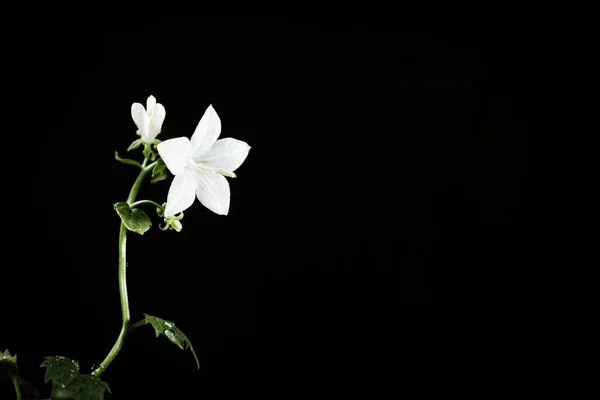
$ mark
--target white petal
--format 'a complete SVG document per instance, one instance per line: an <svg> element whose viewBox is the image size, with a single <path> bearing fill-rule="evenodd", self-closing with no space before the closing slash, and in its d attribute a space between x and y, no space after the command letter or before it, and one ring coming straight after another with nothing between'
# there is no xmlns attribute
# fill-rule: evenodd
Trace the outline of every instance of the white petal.
<svg viewBox="0 0 600 400"><path fill-rule="evenodd" d="M157 102L154 113L152 117L152 123L157 131L157 135L161 131L163 122L164 122L166 115L166 111L163 105Z"/></svg>
<svg viewBox="0 0 600 400"><path fill-rule="evenodd" d="M138 130L142 131L144 128L144 122L146 117L147 119L147 115L143 105L139 103L133 103L131 109L131 114L132 118L138 129Z"/></svg>
<svg viewBox="0 0 600 400"><path fill-rule="evenodd" d="M195 196L194 196L197 183L194 175L187 171L175 176L169 190L167 198L167 202L165 210L165 217L173 216L187 209L193 204Z"/></svg>
<svg viewBox="0 0 600 400"><path fill-rule="evenodd" d="M228 181L224 176L210 172L193 172L196 183L196 195L199 201L207 208L217 214L222 215L227 215L229 210L230 200L230 189Z"/></svg>
<svg viewBox="0 0 600 400"><path fill-rule="evenodd" d="M147 143L151 143L161 131L162 124L165 118L166 112L161 103L157 103L155 107L155 111L150 120L148 134L143 138Z"/></svg>
<svg viewBox="0 0 600 400"><path fill-rule="evenodd" d="M221 121L213 107L210 104L202 117L191 139L192 144L195 150L196 148L195 154L200 155L211 147L219 137L221 130Z"/></svg>
<svg viewBox="0 0 600 400"><path fill-rule="evenodd" d="M187 137L180 137L161 142L157 147L159 153L166 165L173 175L177 175L183 172L185 166L187 161L192 155L193 151L190 141Z"/></svg>
<svg viewBox="0 0 600 400"><path fill-rule="evenodd" d="M245 142L231 138L223 138L215 142L212 147L199 157L195 157L194 160L199 163L203 163L219 169L233 172L243 163L247 156L251 147Z"/></svg>
<svg viewBox="0 0 600 400"><path fill-rule="evenodd" d="M156 102L156 98L152 95L147 98L147 105L146 110L148 115L151 116L152 116L155 110Z"/></svg>

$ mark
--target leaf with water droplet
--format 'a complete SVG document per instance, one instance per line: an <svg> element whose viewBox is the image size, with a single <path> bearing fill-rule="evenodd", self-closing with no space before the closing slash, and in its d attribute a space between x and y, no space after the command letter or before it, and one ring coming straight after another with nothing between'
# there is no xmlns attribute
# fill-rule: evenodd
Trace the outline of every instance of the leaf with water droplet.
<svg viewBox="0 0 600 400"><path fill-rule="evenodd" d="M12 356L7 348L4 352L0 352L0 382L3 382L18 376L17 355Z"/></svg>
<svg viewBox="0 0 600 400"><path fill-rule="evenodd" d="M80 374L77 361L61 356L46 357L41 366L46 368L45 383L52 381L52 399L89 400L103 400L105 391L111 392L108 384L97 377L92 375Z"/></svg>
<svg viewBox="0 0 600 400"><path fill-rule="evenodd" d="M148 216L145 212L140 209L132 209L127 202L119 202L114 205L114 207L124 224L129 230L137 233L143 235L152 225L150 220Z"/></svg>
<svg viewBox="0 0 600 400"><path fill-rule="evenodd" d="M77 362L68 358L60 356L52 356L50 357L46 357L41 366L46 368L45 379L45 383L46 383L53 379L54 383L67 384L75 377L79 370L79 366Z"/></svg>
<svg viewBox="0 0 600 400"><path fill-rule="evenodd" d="M154 316L144 314L146 324L151 324L156 332L156 337L163 334L173 343L183 350L189 348L191 351L196 362L198 368L200 368L199 360L191 343L187 337L173 322Z"/></svg>

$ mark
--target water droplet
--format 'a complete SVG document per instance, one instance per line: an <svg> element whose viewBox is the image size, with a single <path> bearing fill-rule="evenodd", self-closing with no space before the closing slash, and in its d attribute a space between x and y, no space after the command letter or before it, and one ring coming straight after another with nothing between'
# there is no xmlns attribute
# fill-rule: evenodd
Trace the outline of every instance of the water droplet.
<svg viewBox="0 0 600 400"><path fill-rule="evenodd" d="M165 325L171 328L173 327L173 324L172 323L168 321L164 321Z"/></svg>
<svg viewBox="0 0 600 400"><path fill-rule="evenodd" d="M174 341L175 339L175 335L171 330L167 330L163 333L171 340Z"/></svg>

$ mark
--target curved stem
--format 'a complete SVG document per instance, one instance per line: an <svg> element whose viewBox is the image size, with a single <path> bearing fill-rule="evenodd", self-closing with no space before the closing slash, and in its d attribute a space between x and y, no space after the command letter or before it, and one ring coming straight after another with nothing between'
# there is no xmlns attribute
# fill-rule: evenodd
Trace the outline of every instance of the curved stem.
<svg viewBox="0 0 600 400"><path fill-rule="evenodd" d="M21 395L20 385L18 381L18 377L11 374L10 373L10 378L14 386L15 391L17 398L17 400L22 400L22 393Z"/></svg>
<svg viewBox="0 0 600 400"><path fill-rule="evenodd" d="M126 164L137 166L137 167L142 168L142 165L138 162L134 160L123 158L120 157L118 153L118 152L115 151L115 159L120 162Z"/></svg>
<svg viewBox="0 0 600 400"><path fill-rule="evenodd" d="M158 208L163 209L163 206L151 200L140 200L130 204L131 209L145 204L153 205Z"/></svg>
<svg viewBox="0 0 600 400"><path fill-rule="evenodd" d="M130 317L126 277L126 241L127 229L122 221L120 225L119 242L119 263L118 274L120 298L121 302L122 320L122 327L119 335L115 343L109 353L99 366L99 367L92 372L92 375L99 376L110 364L112 362L123 346L129 325Z"/></svg>
<svg viewBox="0 0 600 400"><path fill-rule="evenodd" d="M146 157L143 162L141 167L142 169L136 180L133 185L128 196L127 201L130 205L134 202L138 192L144 179L146 174L151 171L153 167L157 164L158 160L154 162L149 165L146 165L148 160Z"/></svg>
<svg viewBox="0 0 600 400"><path fill-rule="evenodd" d="M100 376L111 363L117 355L123 346L127 333L129 329L130 315L126 276L126 251L127 229L121 221L119 236L119 252L118 275L119 288L122 314L122 327L119 335L115 343L109 353L99 366L91 374L95 376ZM142 170L140 172L130 191L127 201L130 205L134 202L136 196L147 173L152 170L156 162L146 166L148 159L146 158L141 165Z"/></svg>

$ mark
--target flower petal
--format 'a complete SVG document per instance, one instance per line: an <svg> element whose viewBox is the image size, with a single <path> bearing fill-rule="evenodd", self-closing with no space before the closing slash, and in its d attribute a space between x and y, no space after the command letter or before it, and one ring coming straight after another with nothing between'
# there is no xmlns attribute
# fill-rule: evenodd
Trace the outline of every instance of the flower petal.
<svg viewBox="0 0 600 400"><path fill-rule="evenodd" d="M196 181L196 195L199 201L207 208L217 214L222 215L227 215L229 210L230 200L230 188L227 180L224 176L210 172L198 172L194 171L193 173Z"/></svg>
<svg viewBox="0 0 600 400"><path fill-rule="evenodd" d="M178 137L180 138L169 139L158 144L157 148L161 157L172 174L176 176L183 172L186 163L193 153L193 149L189 139L186 137Z"/></svg>
<svg viewBox="0 0 600 400"><path fill-rule="evenodd" d="M163 105L159 103L157 103L155 107L154 113L152 117L152 124L154 129L156 133L155 137L161 131L162 127L162 125L166 116L166 111Z"/></svg>
<svg viewBox="0 0 600 400"><path fill-rule="evenodd" d="M191 139L192 144L195 150L195 155L200 155L211 147L219 137L221 130L221 121L213 107L210 104L199 122Z"/></svg>
<svg viewBox="0 0 600 400"><path fill-rule="evenodd" d="M147 105L146 110L148 115L151 116L152 116L155 110L156 103L156 99L154 96L150 95L147 99Z"/></svg>
<svg viewBox="0 0 600 400"><path fill-rule="evenodd" d="M194 174L188 171L184 171L183 173L175 176L169 190L167 198L167 203L165 209L165 217L173 216L189 208L193 204L195 196L194 196L197 183Z"/></svg>
<svg viewBox="0 0 600 400"><path fill-rule="evenodd" d="M222 138L224 139L217 140L210 149L209 149L199 157L195 157L194 160L199 163L203 163L216 168L233 172L243 163L247 156L251 147L245 142L231 138Z"/></svg>
<svg viewBox="0 0 600 400"><path fill-rule="evenodd" d="M133 103L131 109L131 115L133 120L137 127L140 132L144 129L144 122L146 117L147 119L147 115L143 105L139 103Z"/></svg>

